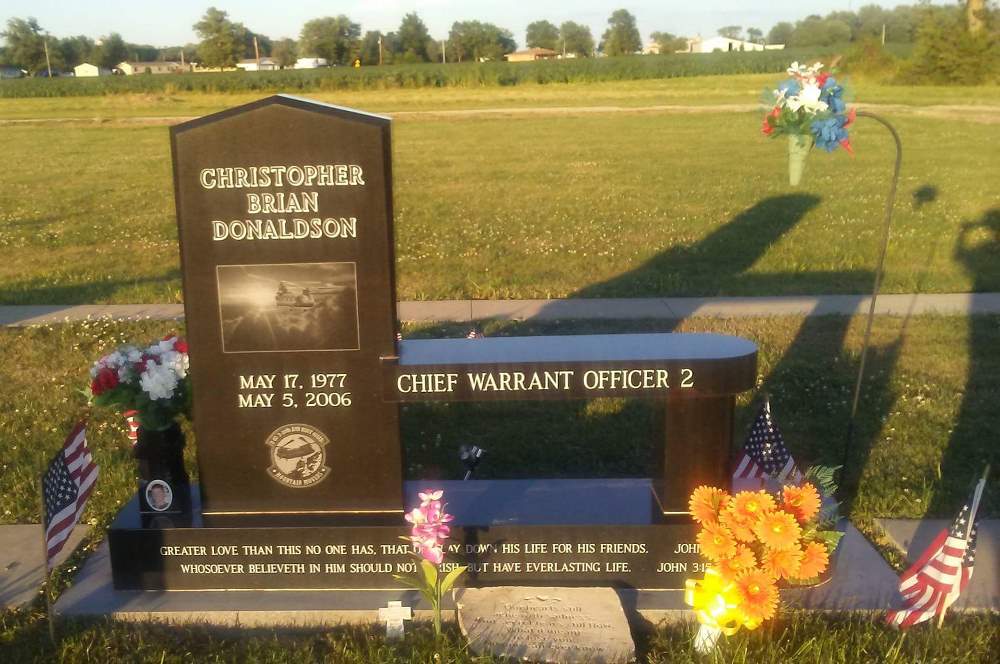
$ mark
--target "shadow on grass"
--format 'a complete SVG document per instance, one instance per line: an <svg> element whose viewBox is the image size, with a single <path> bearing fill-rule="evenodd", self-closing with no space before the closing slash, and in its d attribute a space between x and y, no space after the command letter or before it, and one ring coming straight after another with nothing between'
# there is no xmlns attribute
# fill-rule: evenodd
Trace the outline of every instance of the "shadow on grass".
<svg viewBox="0 0 1000 664"><path fill-rule="evenodd" d="M454 451L461 443L475 443L490 451L478 475L484 477L649 476L653 438L663 433L658 427L659 405L636 400L598 400L589 402L490 404L434 404L406 406L417 418L404 417L404 439L416 442L407 448L408 477L460 477L461 468ZM860 355L845 348L853 318L846 316L805 317L793 341L774 365L763 384L798 464L840 465L844 457L851 396ZM672 296L685 271L714 266L720 285L738 280L750 283L755 292L778 292L779 283L822 276L819 281L851 284L861 291L870 288L874 275L869 271L846 271L835 273L757 274L749 272L761 257L820 203L820 198L802 193L768 198L743 211L694 246L671 248L627 273L580 290L573 297L606 297L635 292ZM902 349L902 336L887 345L871 348L851 452L843 479L846 495L853 496L873 445L880 435L883 421L897 400L890 382ZM491 322L490 334L580 333L582 327L589 333L632 331L673 331L680 321L649 321L620 323ZM737 446L757 405L751 404L738 413ZM468 440L454 439L467 431Z"/></svg>
<svg viewBox="0 0 1000 664"><path fill-rule="evenodd" d="M967 379L955 424L940 462L938 484L927 510L927 517L952 518L968 498L973 485L981 476L986 465L991 464L992 471L980 509L982 515L996 516L1000 511L1000 492L997 488L1000 477L1000 442L997 438L1000 427L1000 390L996 381L1000 373L1000 349L997 344L998 317L990 316L970 316L966 318L968 326L968 362ZM973 290L977 292L991 288L1000 272L1000 207L987 211L979 220L963 224L954 252L973 280ZM984 296L973 293L972 300Z"/></svg>
<svg viewBox="0 0 1000 664"><path fill-rule="evenodd" d="M119 279L71 284L47 284L42 277L8 284L0 295L0 305L59 305L76 306L83 303L89 304L109 300L123 289L154 285L165 287L173 281L179 286L181 278L180 268L170 268L161 274L144 277Z"/></svg>

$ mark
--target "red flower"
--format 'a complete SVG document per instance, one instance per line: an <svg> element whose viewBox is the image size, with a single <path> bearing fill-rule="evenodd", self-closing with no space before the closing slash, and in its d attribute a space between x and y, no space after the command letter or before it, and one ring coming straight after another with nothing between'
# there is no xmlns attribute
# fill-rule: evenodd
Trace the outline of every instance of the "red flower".
<svg viewBox="0 0 1000 664"><path fill-rule="evenodd" d="M846 139L842 141L841 140L840 144L847 152L853 156L854 152L849 140L850 139Z"/></svg>
<svg viewBox="0 0 1000 664"><path fill-rule="evenodd" d="M845 128L851 125L856 119L856 108L851 108L847 113L847 119L844 125Z"/></svg>
<svg viewBox="0 0 1000 664"><path fill-rule="evenodd" d="M765 117L762 126L762 132L766 135L773 133L775 127L770 121L771 117L777 120L781 113L781 109L776 105Z"/></svg>
<svg viewBox="0 0 1000 664"><path fill-rule="evenodd" d="M101 369L92 381L91 386L93 395L99 395L104 392L113 389L118 386L119 382L117 371L110 368L106 367Z"/></svg>
<svg viewBox="0 0 1000 664"><path fill-rule="evenodd" d="M178 338L174 345L175 350L180 353L188 353L188 345L186 341L180 338Z"/></svg>
<svg viewBox="0 0 1000 664"><path fill-rule="evenodd" d="M823 86L831 74L825 72L817 75L816 80L819 87Z"/></svg>

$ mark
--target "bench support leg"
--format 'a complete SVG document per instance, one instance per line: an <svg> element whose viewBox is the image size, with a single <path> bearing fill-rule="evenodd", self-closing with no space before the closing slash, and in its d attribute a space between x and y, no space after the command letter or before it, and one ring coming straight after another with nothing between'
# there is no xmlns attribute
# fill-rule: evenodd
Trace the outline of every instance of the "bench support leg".
<svg viewBox="0 0 1000 664"><path fill-rule="evenodd" d="M656 473L653 484L660 507L664 514L686 513L689 496L696 487L705 484L728 489L730 481L731 449L734 427L735 397L730 395L696 398L668 396L666 401L663 444L656 447Z"/></svg>

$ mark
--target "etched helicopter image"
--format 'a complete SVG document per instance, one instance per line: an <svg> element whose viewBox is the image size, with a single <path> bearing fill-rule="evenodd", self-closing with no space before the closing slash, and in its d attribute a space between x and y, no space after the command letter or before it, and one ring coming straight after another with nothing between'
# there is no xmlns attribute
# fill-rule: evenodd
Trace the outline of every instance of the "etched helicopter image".
<svg viewBox="0 0 1000 664"><path fill-rule="evenodd" d="M281 281L278 286L275 298L276 306L308 308L316 306L317 298L335 295L346 290L346 286L340 286L333 284L325 284L310 286L306 286L286 281Z"/></svg>
<svg viewBox="0 0 1000 664"><path fill-rule="evenodd" d="M282 446L276 448L274 452L275 460L275 465L279 467L286 476L298 479L304 479L315 473L323 461L324 457L322 447L316 443L308 440L300 435L292 439L282 440Z"/></svg>
<svg viewBox="0 0 1000 664"><path fill-rule="evenodd" d="M336 350L358 348L358 323L355 268L353 263L307 263L299 264L244 265L217 267L220 309L224 349L228 352L279 351L286 350Z"/></svg>

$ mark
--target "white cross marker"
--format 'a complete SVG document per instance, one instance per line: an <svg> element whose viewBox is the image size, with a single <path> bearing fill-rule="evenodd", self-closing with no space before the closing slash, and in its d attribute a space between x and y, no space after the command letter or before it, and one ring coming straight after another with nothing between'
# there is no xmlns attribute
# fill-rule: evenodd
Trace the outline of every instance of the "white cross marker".
<svg viewBox="0 0 1000 664"><path fill-rule="evenodd" d="M387 640L398 640L403 638L404 632L404 620L412 620L412 613L410 607L403 607L401 601L389 601L387 608L378 608L379 620L386 622L386 636Z"/></svg>

